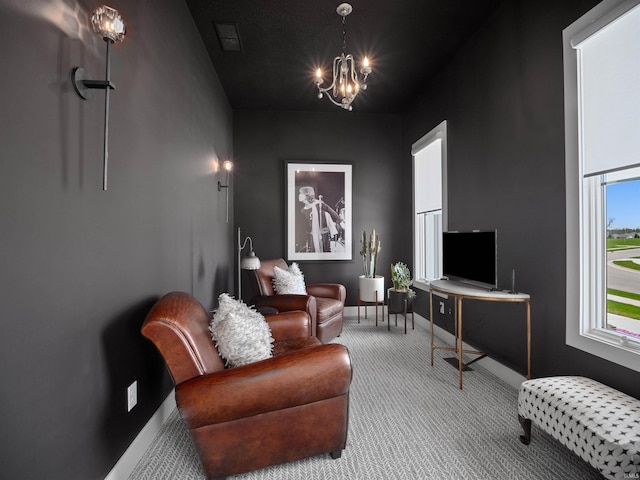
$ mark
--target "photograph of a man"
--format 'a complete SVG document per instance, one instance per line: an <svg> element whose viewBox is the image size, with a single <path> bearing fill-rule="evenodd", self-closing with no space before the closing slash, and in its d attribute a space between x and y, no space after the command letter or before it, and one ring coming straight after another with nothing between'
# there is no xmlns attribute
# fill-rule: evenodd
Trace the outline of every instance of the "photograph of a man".
<svg viewBox="0 0 640 480"><path fill-rule="evenodd" d="M323 196L316 197L314 188L308 185L300 188L298 198L303 205L301 212L307 221L295 226L302 231L296 236L302 241L296 245L296 251L301 252L344 252L344 219L330 206L323 200ZM345 203L342 198L336 204L337 209Z"/></svg>
<svg viewBox="0 0 640 480"><path fill-rule="evenodd" d="M287 248L287 259L292 260L351 260L353 255L352 228L352 165L347 164L312 162L306 163L286 162L286 186L287 190L286 201L287 219L286 226Z"/></svg>

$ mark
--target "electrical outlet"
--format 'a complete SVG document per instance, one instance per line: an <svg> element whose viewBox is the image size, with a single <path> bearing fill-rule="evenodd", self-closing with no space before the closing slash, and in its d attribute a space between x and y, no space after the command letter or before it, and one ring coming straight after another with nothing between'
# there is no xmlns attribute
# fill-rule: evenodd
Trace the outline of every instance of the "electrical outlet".
<svg viewBox="0 0 640 480"><path fill-rule="evenodd" d="M128 387L127 392L127 411L129 412L134 408L137 403L137 381L135 381Z"/></svg>

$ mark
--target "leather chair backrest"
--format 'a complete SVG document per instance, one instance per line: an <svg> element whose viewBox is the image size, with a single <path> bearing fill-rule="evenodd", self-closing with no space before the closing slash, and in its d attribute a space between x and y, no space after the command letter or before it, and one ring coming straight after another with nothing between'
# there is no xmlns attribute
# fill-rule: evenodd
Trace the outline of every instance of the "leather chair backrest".
<svg viewBox="0 0 640 480"><path fill-rule="evenodd" d="M169 369L171 375L176 385L192 378L224 369L223 361L214 344L209 330L210 316L200 303L192 296L183 292L172 292L162 297L152 308L148 314L142 327L142 334L153 342L163 357Z"/></svg>
<svg viewBox="0 0 640 480"><path fill-rule="evenodd" d="M284 270L288 269L288 265L284 259L280 258L279 259L265 260L261 260L261 267L257 270L250 271L250 275L253 280L254 294L260 296L271 296L275 294L272 281L274 276L274 267L277 266Z"/></svg>

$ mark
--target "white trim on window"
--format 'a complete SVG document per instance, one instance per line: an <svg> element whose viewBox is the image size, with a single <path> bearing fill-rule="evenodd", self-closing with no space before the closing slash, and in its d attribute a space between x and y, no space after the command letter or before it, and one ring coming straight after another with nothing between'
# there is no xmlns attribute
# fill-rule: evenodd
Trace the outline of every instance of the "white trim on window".
<svg viewBox="0 0 640 480"><path fill-rule="evenodd" d="M413 158L413 203L414 225L414 287L425 290L429 289L429 281L441 277L441 233L447 226L447 124L446 119L413 144L411 151ZM439 161L439 165L428 166L432 159ZM420 248L429 242L429 248ZM429 153L429 158L420 156ZM421 158L425 165L418 164Z"/></svg>
<svg viewBox="0 0 640 480"><path fill-rule="evenodd" d="M566 215L566 344L634 370L640 371L640 345L618 333L614 333L603 328L606 321L606 224L603 193L604 174L585 176L582 157L585 144L581 136L583 115L581 97L582 84L579 45L591 36L640 4L640 0L605 0L563 31L565 99Z"/></svg>

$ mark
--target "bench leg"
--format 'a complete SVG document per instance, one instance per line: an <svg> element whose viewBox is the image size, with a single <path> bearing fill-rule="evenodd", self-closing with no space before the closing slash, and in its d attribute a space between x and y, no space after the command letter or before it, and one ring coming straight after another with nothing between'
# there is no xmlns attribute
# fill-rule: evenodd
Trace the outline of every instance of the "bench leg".
<svg viewBox="0 0 640 480"><path fill-rule="evenodd" d="M521 442L526 445L529 445L531 438L531 420L527 419L520 415L518 415L518 419L523 429L524 434L519 437Z"/></svg>
<svg viewBox="0 0 640 480"><path fill-rule="evenodd" d="M336 451L330 452L330 455L332 459L336 459L341 458L342 450L338 450Z"/></svg>

